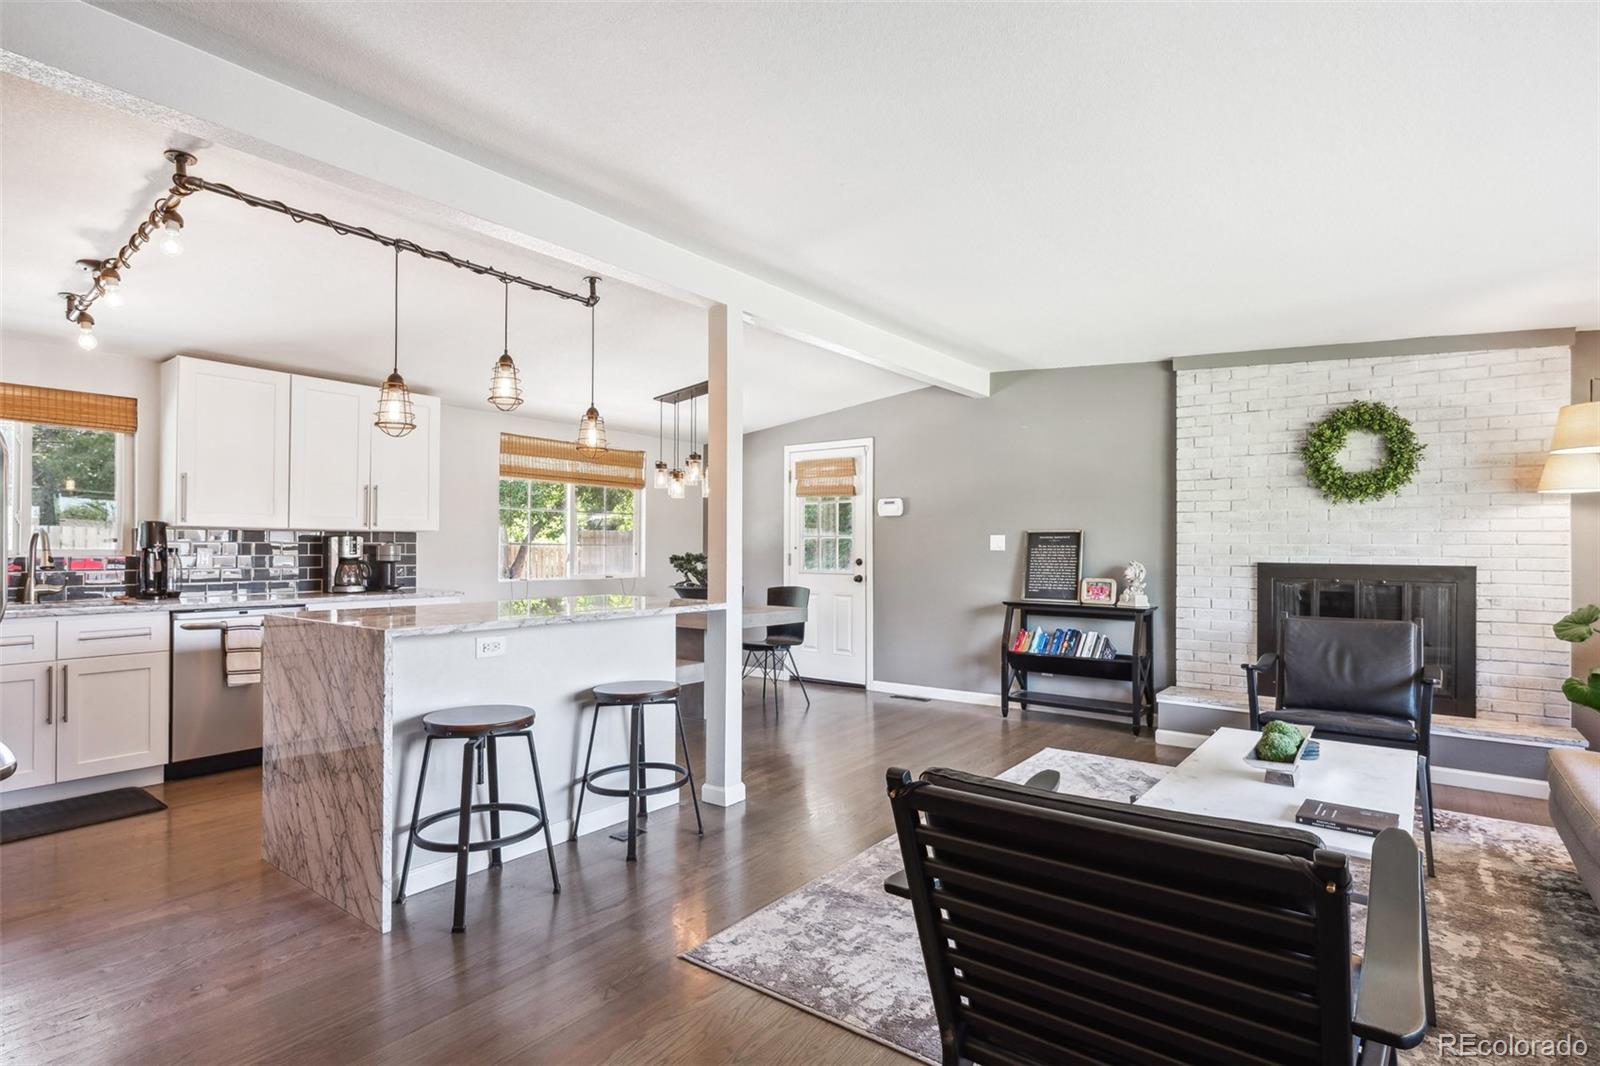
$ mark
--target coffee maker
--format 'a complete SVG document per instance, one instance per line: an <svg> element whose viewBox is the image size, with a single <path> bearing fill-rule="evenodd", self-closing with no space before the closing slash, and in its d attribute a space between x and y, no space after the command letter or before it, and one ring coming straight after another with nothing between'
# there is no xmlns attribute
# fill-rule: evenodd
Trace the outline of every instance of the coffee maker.
<svg viewBox="0 0 1600 1066"><path fill-rule="evenodd" d="M362 537L351 535L335 535L327 537L325 547L325 569L324 586L326 592L343 594L366 592L371 569L363 557L364 542Z"/></svg>
<svg viewBox="0 0 1600 1066"><path fill-rule="evenodd" d="M136 544L138 552L138 569L135 596L140 599L156 599L169 598L179 595L171 573L177 557L168 544L168 524L157 521L146 521L139 524L136 533Z"/></svg>
<svg viewBox="0 0 1600 1066"><path fill-rule="evenodd" d="M367 586L369 590L380 591L392 591L400 589L399 568L401 564L402 552L401 544L390 542L368 544L370 574Z"/></svg>

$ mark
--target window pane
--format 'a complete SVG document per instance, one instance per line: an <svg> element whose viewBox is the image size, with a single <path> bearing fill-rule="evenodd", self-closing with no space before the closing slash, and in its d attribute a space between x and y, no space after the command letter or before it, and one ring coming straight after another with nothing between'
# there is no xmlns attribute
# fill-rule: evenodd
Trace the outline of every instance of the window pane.
<svg viewBox="0 0 1600 1066"><path fill-rule="evenodd" d="M567 495L567 487L564 483L541 481L529 481L529 505L535 509L558 510L565 511Z"/></svg>
<svg viewBox="0 0 1600 1066"><path fill-rule="evenodd" d="M838 533L843 534L853 534L853 502L849 500L841 500L838 504Z"/></svg>
<svg viewBox="0 0 1600 1066"><path fill-rule="evenodd" d="M803 529L808 532L816 532L819 528L819 506L813 502L807 502L803 509Z"/></svg>
<svg viewBox="0 0 1600 1066"><path fill-rule="evenodd" d="M566 516L564 511L536 511L529 513L528 520L530 527L529 539L536 542L565 544L566 540Z"/></svg>
<svg viewBox="0 0 1600 1066"><path fill-rule="evenodd" d="M563 542L558 544L540 543L528 545L528 570L526 577L532 580L559 579L566 577L567 557L567 545Z"/></svg>
<svg viewBox="0 0 1600 1066"><path fill-rule="evenodd" d="M838 566L840 570L847 570L853 567L854 563L853 554L853 538L841 536L838 540Z"/></svg>
<svg viewBox="0 0 1600 1066"><path fill-rule="evenodd" d="M604 487L580 485L575 487L575 506L578 511L596 512L605 510L605 491Z"/></svg>
<svg viewBox="0 0 1600 1066"><path fill-rule="evenodd" d="M501 546L501 572L503 577L512 580L522 580L528 577L527 569L529 561L530 547L525 544L503 544Z"/></svg>
<svg viewBox="0 0 1600 1066"><path fill-rule="evenodd" d="M836 517L837 505L831 500L820 504L821 526L821 531L825 533L835 532L836 526Z"/></svg>
<svg viewBox="0 0 1600 1066"><path fill-rule="evenodd" d="M608 545L606 566L609 573L617 575L626 575L634 572L634 563L632 537L623 540L614 542Z"/></svg>
<svg viewBox="0 0 1600 1066"><path fill-rule="evenodd" d="M501 510L516 509L524 509L528 506L529 482L524 479L502 478L500 482L499 497Z"/></svg>
<svg viewBox="0 0 1600 1066"><path fill-rule="evenodd" d="M32 525L49 533L53 549L113 549L120 547L123 518L118 509L116 460L119 441L115 432L46 425L34 425L31 438L32 464Z"/></svg>
<svg viewBox="0 0 1600 1066"><path fill-rule="evenodd" d="M530 521L527 512L518 510L502 510L500 519L501 531L501 542L508 544L524 543L530 539Z"/></svg>
<svg viewBox="0 0 1600 1066"><path fill-rule="evenodd" d="M837 569L836 543L832 538L822 540L821 546L820 569L826 571Z"/></svg>
<svg viewBox="0 0 1600 1066"><path fill-rule="evenodd" d="M817 567L819 552L818 538L808 537L804 539L803 556L803 570L814 573Z"/></svg>

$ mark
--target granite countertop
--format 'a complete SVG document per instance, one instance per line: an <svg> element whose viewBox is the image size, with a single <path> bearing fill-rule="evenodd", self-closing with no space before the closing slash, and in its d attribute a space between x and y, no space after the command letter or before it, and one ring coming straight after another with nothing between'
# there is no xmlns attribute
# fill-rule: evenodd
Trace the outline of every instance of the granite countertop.
<svg viewBox="0 0 1600 1066"><path fill-rule="evenodd" d="M162 613L235 607L305 605L309 607L354 605L375 600L420 600L460 597L460 592L432 589L416 589L359 593L255 593L246 596L191 594L164 600L140 600L125 598L81 599L62 602L46 602L35 605L8 604L5 615L6 621L72 617L101 614Z"/></svg>
<svg viewBox="0 0 1600 1066"><path fill-rule="evenodd" d="M380 632L388 636L422 636L697 613L721 610L724 604L699 600L636 597L621 595L598 595L388 607L321 609L271 618L269 625L338 625Z"/></svg>

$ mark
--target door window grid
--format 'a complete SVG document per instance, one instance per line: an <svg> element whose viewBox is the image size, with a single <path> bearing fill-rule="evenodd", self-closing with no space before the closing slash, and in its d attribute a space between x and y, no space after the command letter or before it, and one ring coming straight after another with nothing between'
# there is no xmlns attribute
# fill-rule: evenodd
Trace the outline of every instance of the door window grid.
<svg viewBox="0 0 1600 1066"><path fill-rule="evenodd" d="M834 496L830 497L809 497L804 500L801 517L802 573L848 573L852 570L854 551L854 501L852 497Z"/></svg>
<svg viewBox="0 0 1600 1066"><path fill-rule="evenodd" d="M639 555L640 523L636 520L637 490L515 478L500 478L499 576L501 580L526 581L640 576Z"/></svg>

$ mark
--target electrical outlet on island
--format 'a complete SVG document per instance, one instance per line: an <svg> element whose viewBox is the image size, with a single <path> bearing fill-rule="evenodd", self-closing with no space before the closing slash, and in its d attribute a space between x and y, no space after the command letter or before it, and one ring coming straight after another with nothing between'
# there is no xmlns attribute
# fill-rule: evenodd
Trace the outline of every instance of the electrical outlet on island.
<svg viewBox="0 0 1600 1066"><path fill-rule="evenodd" d="M476 639L476 659L504 656L506 648L506 641L504 636L483 636Z"/></svg>

